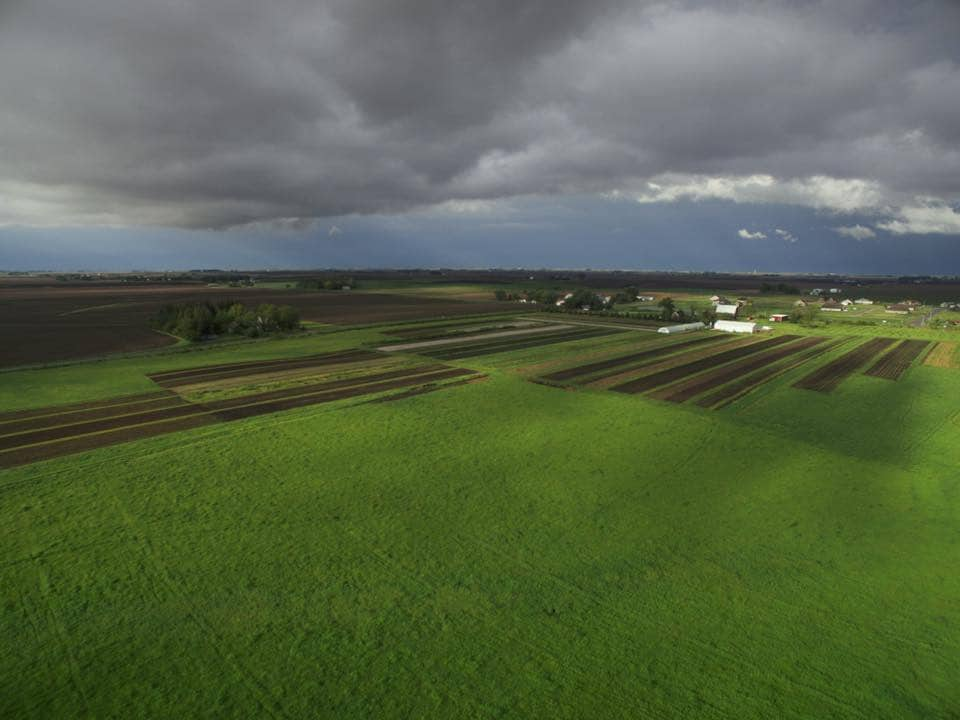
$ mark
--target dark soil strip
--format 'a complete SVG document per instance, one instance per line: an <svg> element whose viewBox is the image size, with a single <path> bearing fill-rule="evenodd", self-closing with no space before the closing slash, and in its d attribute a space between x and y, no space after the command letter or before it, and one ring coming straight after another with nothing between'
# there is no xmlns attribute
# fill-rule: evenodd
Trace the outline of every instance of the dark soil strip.
<svg viewBox="0 0 960 720"><path fill-rule="evenodd" d="M218 418L229 421L296 408L401 388L417 385L428 382L472 374L476 371L464 368L453 368L426 376L419 376L319 393L270 402L233 408L216 412Z"/></svg>
<svg viewBox="0 0 960 720"><path fill-rule="evenodd" d="M708 395L698 400L696 404L701 407L719 409L725 407L758 387L814 358L826 353L843 343L848 341L848 338L839 338L815 347L808 351L792 357L788 362L765 368L746 377L736 382L731 383Z"/></svg>
<svg viewBox="0 0 960 720"><path fill-rule="evenodd" d="M509 316L498 318L473 319L465 318L459 321L430 325L424 325L385 330L384 334L406 339L428 339L418 337L422 333L430 333L454 330L461 328L465 331L474 329L478 326L502 324L506 325L517 321Z"/></svg>
<svg viewBox="0 0 960 720"><path fill-rule="evenodd" d="M383 381L422 375L446 369L448 366L440 364L430 364L386 372L331 381L290 387L256 394L239 396L232 398L204 403L205 408L213 410L223 410L249 404L274 400L282 400L307 394L311 394Z"/></svg>
<svg viewBox="0 0 960 720"><path fill-rule="evenodd" d="M799 336L793 335L784 335L730 349L692 362L683 364L644 376L613 387L612 391L631 394L643 392L662 386L698 372L715 367L721 364L742 358L795 339Z"/></svg>
<svg viewBox="0 0 960 720"><path fill-rule="evenodd" d="M349 351L283 359L278 359L213 366L200 367L147 375L151 380L165 387L203 382L207 380L246 374L254 374L277 369L308 367L313 365L320 366L345 362L352 362L383 357L375 352L364 350L351 350Z"/></svg>
<svg viewBox="0 0 960 720"><path fill-rule="evenodd" d="M127 415L119 415L92 421L43 428L14 435L0 436L0 451L12 448L87 434L100 432L135 425L177 418L201 412L203 408L187 403L178 406Z"/></svg>
<svg viewBox="0 0 960 720"><path fill-rule="evenodd" d="M646 350L612 358L554 372L543 376L543 379L550 381L564 381L590 374L600 371L625 365L638 360L655 358L705 343L731 339L730 335L715 334L677 343L662 345Z"/></svg>
<svg viewBox="0 0 960 720"><path fill-rule="evenodd" d="M32 431L0 437L0 450L136 425L260 402L285 399L302 395L373 383L388 380L413 376L445 369L444 365L434 364L412 368L309 385L291 387L254 395L249 395L203 404L193 404L180 399L176 406L164 408L149 408L143 412L127 413L128 406L122 406L120 410L102 418L66 424L57 416L46 418L46 425Z"/></svg>
<svg viewBox="0 0 960 720"><path fill-rule="evenodd" d="M486 377L484 374L474 377L443 384L430 384L414 388L395 394L377 398L369 402L373 403L383 403L392 402L430 393L439 390L466 385Z"/></svg>
<svg viewBox="0 0 960 720"><path fill-rule="evenodd" d="M819 368L793 384L794 387L822 392L829 392L833 390L846 378L871 359L896 341L890 338L873 338L831 362Z"/></svg>
<svg viewBox="0 0 960 720"><path fill-rule="evenodd" d="M888 353L883 356L865 372L866 375L896 381L931 342L924 340L905 340Z"/></svg>
<svg viewBox="0 0 960 720"><path fill-rule="evenodd" d="M68 424L80 423L123 415L129 415L180 406L188 404L181 397L174 395L160 397L152 401L109 406L91 410L83 410L70 413L46 415L15 422L0 424L0 436L7 435Z"/></svg>
<svg viewBox="0 0 960 720"><path fill-rule="evenodd" d="M508 352L559 343L605 336L626 331L618 329L596 329L596 330L565 333L539 335L535 338L516 340L511 343L500 343L488 346L465 348L440 354L429 355L438 359L451 360Z"/></svg>
<svg viewBox="0 0 960 720"><path fill-rule="evenodd" d="M201 414L148 425L122 428L109 432L68 438L62 441L17 448L9 451L0 452L0 468L7 468L103 447L212 424L218 422L216 418L209 414Z"/></svg>
<svg viewBox="0 0 960 720"><path fill-rule="evenodd" d="M170 391L160 390L148 393L111 398L107 400L56 406L52 406L20 411L16 411L0 414L0 424L30 418L58 415L128 404L161 400L177 396Z"/></svg>
<svg viewBox="0 0 960 720"><path fill-rule="evenodd" d="M505 346L542 338L553 338L586 332L581 328L575 328L568 326L555 326L546 331L539 327L533 328L519 328L514 335L484 338L483 336L467 339L461 342L420 348L412 348L406 352L428 355L438 357L461 352Z"/></svg>
<svg viewBox="0 0 960 720"><path fill-rule="evenodd" d="M651 393L654 397L672 402L682 403L702 393L720 386L755 370L772 364L780 360L813 347L825 341L826 337L807 337L785 346L781 346L699 375L693 378L670 386L662 390Z"/></svg>

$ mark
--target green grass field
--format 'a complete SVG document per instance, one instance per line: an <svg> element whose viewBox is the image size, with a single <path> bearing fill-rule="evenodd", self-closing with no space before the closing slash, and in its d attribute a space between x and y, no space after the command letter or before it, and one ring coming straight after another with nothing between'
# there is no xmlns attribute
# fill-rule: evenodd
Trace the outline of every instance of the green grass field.
<svg viewBox="0 0 960 720"><path fill-rule="evenodd" d="M809 367L793 370L719 412L608 392L551 388L526 381L522 367L556 360L572 350L613 350L653 339L639 332L456 361L491 374L487 380L386 404L344 401L177 433L0 472L0 586L4 607L0 644L0 717L186 717L951 718L960 714L960 371L916 365L896 383L855 374L830 395L789 387ZM0 410L34 407L150 390L144 373L195 365L326 352L384 339L374 328L219 348L0 374ZM828 327L803 332L853 334L858 329ZM902 329L901 335L924 337L933 331Z"/></svg>

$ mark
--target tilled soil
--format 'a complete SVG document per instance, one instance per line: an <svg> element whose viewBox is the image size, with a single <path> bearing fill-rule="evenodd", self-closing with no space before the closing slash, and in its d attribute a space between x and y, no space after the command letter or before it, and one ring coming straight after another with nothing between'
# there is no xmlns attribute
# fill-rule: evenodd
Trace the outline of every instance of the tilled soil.
<svg viewBox="0 0 960 720"><path fill-rule="evenodd" d="M785 358L811 348L825 341L826 337L807 337L747 358L696 376L651 393L652 397L673 402L682 403L704 392L714 389L755 370L775 363Z"/></svg>
<svg viewBox="0 0 960 720"><path fill-rule="evenodd" d="M660 357L674 352L683 351L691 347L721 340L728 340L731 336L719 335L700 337L683 342L659 346L641 351L554 372L542 376L544 380L557 381L564 381L592 374L600 371L625 365L638 360Z"/></svg>
<svg viewBox="0 0 960 720"><path fill-rule="evenodd" d="M810 373L793 384L794 387L822 392L829 392L833 390L845 379L870 360L895 342L893 338L873 338L845 354Z"/></svg>
<svg viewBox="0 0 960 720"><path fill-rule="evenodd" d="M714 367L719 364L733 361L762 351L798 338L792 335L784 335L736 347L692 362L679 365L617 385L610 389L618 392L632 394L643 392L662 386L698 372Z"/></svg>
<svg viewBox="0 0 960 720"><path fill-rule="evenodd" d="M866 375L896 381L908 369L914 361L931 342L924 340L904 340L895 348L877 360L865 373Z"/></svg>
<svg viewBox="0 0 960 720"><path fill-rule="evenodd" d="M833 349L839 345L848 341L848 338L840 338L817 346L807 351L791 357L788 362L764 368L737 381L728 384L698 400L696 404L701 407L719 409L725 407L751 391L779 376Z"/></svg>

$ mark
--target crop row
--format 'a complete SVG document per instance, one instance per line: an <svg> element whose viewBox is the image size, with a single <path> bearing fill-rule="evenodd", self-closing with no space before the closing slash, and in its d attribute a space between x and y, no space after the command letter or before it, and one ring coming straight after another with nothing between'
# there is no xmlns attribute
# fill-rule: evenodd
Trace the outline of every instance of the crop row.
<svg viewBox="0 0 960 720"><path fill-rule="evenodd" d="M925 340L905 340L878 360L864 373L871 376L891 380L897 380L903 374L930 343Z"/></svg>
<svg viewBox="0 0 960 720"><path fill-rule="evenodd" d="M701 397L696 403L699 407L718 409L725 407L745 395L777 377L801 365L832 350L838 346L848 341L848 338L839 338L819 344L804 352L791 356L788 361L767 366L724 385L714 392Z"/></svg>
<svg viewBox="0 0 960 720"><path fill-rule="evenodd" d="M843 380L896 341L890 338L873 338L823 366L815 370L794 383L794 387L822 392L829 392L835 389Z"/></svg>
<svg viewBox="0 0 960 720"><path fill-rule="evenodd" d="M798 337L789 334L743 345L690 362L678 365L628 381L612 388L616 392L632 394L643 392L668 384L692 374L757 353L769 348L794 340Z"/></svg>
<svg viewBox="0 0 960 720"><path fill-rule="evenodd" d="M717 334L698 337L681 342L668 344L659 344L655 347L562 370L543 375L544 380L555 382L562 382L579 378L606 370L621 367L642 360L648 360L664 356L675 352L686 351L693 347L728 339L730 337Z"/></svg>
<svg viewBox="0 0 960 720"><path fill-rule="evenodd" d="M38 426L38 416L0 425L0 467L10 467L68 454L218 422L228 421L359 396L375 394L401 388L411 388L475 374L473 370L430 364L365 376L277 390L205 403L190 403L182 399L167 407L145 409L136 403L106 404L65 415L53 413L45 416L46 424Z"/></svg>
<svg viewBox="0 0 960 720"><path fill-rule="evenodd" d="M704 392L717 388L756 370L773 364L783 359L809 349L825 341L825 337L806 337L726 365L701 373L653 393L653 397L674 402L684 402Z"/></svg>
<svg viewBox="0 0 960 720"><path fill-rule="evenodd" d="M551 333L540 334L535 337L526 337L514 338L485 342L475 342L451 347L447 346L430 351L424 351L420 353L440 360L453 360L500 353L543 346L563 342L587 339L609 335L625 331L618 328L590 328L588 329L564 330Z"/></svg>

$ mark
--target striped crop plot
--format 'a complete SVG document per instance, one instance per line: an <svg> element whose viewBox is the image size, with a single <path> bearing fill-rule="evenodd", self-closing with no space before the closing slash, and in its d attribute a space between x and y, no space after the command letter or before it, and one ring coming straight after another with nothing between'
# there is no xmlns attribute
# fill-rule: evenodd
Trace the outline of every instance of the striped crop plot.
<svg viewBox="0 0 960 720"><path fill-rule="evenodd" d="M702 393L714 389L754 371L774 364L784 359L810 349L824 342L826 337L805 337L776 347L695 376L651 393L651 397L678 403L684 402Z"/></svg>
<svg viewBox="0 0 960 720"><path fill-rule="evenodd" d="M731 336L715 334L703 336L681 342L659 344L655 347L647 349L549 373L540 378L552 382L564 382L572 380L577 380L586 376L593 376L606 370L619 369L625 366L642 361L663 357L672 353L681 352L710 343L721 341L730 340Z"/></svg>
<svg viewBox="0 0 960 720"><path fill-rule="evenodd" d="M606 336L627 331L616 327L605 328L591 327L549 326L549 330L535 329L539 332L522 331L505 337L501 333L496 333L499 337L492 339L477 338L472 341L437 347L427 347L423 349L412 348L408 351L442 360L455 360L479 356L496 354L566 342L575 341Z"/></svg>
<svg viewBox="0 0 960 720"><path fill-rule="evenodd" d="M821 367L794 383L794 387L822 392L829 392L835 389L841 382L883 351L897 341L891 338L872 338L845 354Z"/></svg>
<svg viewBox="0 0 960 720"><path fill-rule="evenodd" d="M743 358L796 339L799 336L789 335L783 335L756 342L751 342L691 362L679 364L626 382L610 388L617 392L631 394L642 393L668 384L722 364Z"/></svg>
<svg viewBox="0 0 960 720"><path fill-rule="evenodd" d="M932 367L960 369L960 360L958 360L958 344L955 342L943 341L936 344L926 356L924 359L924 365Z"/></svg>
<svg viewBox="0 0 960 720"><path fill-rule="evenodd" d="M296 369L319 368L330 365L382 359L382 355L366 350L350 350L348 351L322 354L297 358L214 365L150 374L149 378L162 387L171 388L222 380L234 377L248 377L256 375Z"/></svg>
<svg viewBox="0 0 960 720"><path fill-rule="evenodd" d="M905 340L878 359L864 374L871 376L891 380L897 380L903 374L928 346L931 342L924 340Z"/></svg>
<svg viewBox="0 0 960 720"><path fill-rule="evenodd" d="M760 369L728 383L717 390L702 397L695 403L699 406L705 408L720 409L734 402L750 392L791 370L834 349L840 345L848 341L848 338L840 338L814 345L811 349L788 356L787 362L780 362Z"/></svg>
<svg viewBox="0 0 960 720"><path fill-rule="evenodd" d="M169 390L94 403L49 408L0 416L0 469L187 429L355 397L376 396L398 390L411 394L419 388L440 389L446 387L446 381L475 378L479 375L474 370L433 363L404 367L363 369L363 374L327 379L306 384L202 402L193 402ZM193 387L201 379L237 378L237 373L248 372L252 378L260 377L264 370L295 366L308 360L316 367L342 367L346 359L351 358L358 364L365 364L375 353L334 353L291 361L269 361L202 367L153 375L156 380L175 387Z"/></svg>

